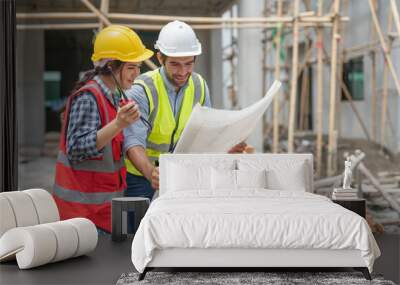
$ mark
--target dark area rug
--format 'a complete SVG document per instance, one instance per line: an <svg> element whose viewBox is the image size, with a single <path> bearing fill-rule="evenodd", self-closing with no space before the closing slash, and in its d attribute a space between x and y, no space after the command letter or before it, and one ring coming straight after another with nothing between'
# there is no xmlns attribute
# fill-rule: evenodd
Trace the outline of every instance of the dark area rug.
<svg viewBox="0 0 400 285"><path fill-rule="evenodd" d="M138 284L142 285L149 284L155 284L159 285L166 284L178 285L191 284L211 284L215 285L220 284L225 285L238 284L280 284L284 285L307 284L341 285L354 284L395 285L392 281L384 280L382 276L378 275L372 275L373 281L366 280L361 272L151 272L147 273L144 280L138 281L139 273L132 273L122 274L116 285L129 285Z"/></svg>

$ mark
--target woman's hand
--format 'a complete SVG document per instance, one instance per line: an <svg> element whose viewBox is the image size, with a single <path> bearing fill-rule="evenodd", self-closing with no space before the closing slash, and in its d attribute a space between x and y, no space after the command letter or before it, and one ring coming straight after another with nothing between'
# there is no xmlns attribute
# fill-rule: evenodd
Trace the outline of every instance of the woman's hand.
<svg viewBox="0 0 400 285"><path fill-rule="evenodd" d="M98 150L102 149L105 145L111 141L116 135L131 124L138 120L140 116L140 112L136 103L135 102L131 102L121 107L118 111L116 118L109 123L98 131L97 134L96 146Z"/></svg>
<svg viewBox="0 0 400 285"><path fill-rule="evenodd" d="M117 113L116 119L116 123L118 127L122 129L127 127L131 124L138 120L140 116L140 112L138 106L135 102L130 102L120 108L119 109Z"/></svg>

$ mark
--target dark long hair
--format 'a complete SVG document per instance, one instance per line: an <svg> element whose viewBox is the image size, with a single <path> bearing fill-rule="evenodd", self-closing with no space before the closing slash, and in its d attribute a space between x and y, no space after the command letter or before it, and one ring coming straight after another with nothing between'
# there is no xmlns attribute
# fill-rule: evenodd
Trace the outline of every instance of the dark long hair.
<svg viewBox="0 0 400 285"><path fill-rule="evenodd" d="M113 60L107 64L102 67L96 67L93 69L89 70L85 72L81 79L78 80L75 84L75 85L70 94L73 94L82 87L89 81L93 79L96 75L111 75L111 72L115 72L122 66L123 62L118 60Z"/></svg>
<svg viewBox="0 0 400 285"><path fill-rule="evenodd" d="M116 72L123 64L123 62L118 60L113 60L107 64L102 67L96 67L93 69L89 70L85 72L81 79L76 82L75 85L70 94L71 95L73 94L82 87L89 81L93 79L96 75L111 75L111 72ZM60 111L60 115L61 127L63 124L65 113L66 106L67 102L66 101L63 107Z"/></svg>

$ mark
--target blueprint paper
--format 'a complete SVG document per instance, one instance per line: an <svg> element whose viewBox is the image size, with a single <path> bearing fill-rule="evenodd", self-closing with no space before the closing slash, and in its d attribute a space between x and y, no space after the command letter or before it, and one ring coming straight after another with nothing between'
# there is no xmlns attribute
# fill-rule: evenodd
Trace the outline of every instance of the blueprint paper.
<svg viewBox="0 0 400 285"><path fill-rule="evenodd" d="M262 99L250 106L241 110L222 110L204 107L199 104L195 106L187 123L175 148L174 153L225 153L235 145L245 140L249 137L266 110L281 87L281 82L276 79L266 94Z"/></svg>

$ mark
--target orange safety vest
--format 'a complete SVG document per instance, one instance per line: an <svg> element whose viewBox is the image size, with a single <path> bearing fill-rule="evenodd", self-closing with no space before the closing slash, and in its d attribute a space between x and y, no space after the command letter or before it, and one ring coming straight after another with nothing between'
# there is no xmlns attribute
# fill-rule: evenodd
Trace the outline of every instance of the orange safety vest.
<svg viewBox="0 0 400 285"><path fill-rule="evenodd" d="M96 98L98 109L103 127L116 117L117 112L116 108L104 96L97 82L91 80L71 96L67 102L63 125L60 140L60 149L57 157L55 183L53 190L53 195L59 210L61 219L63 220L78 217L84 217L89 219L94 222L97 226L111 233L111 198L123 196L123 192L126 187L126 171L122 149L123 135L121 131L114 139L103 148L103 157L85 160L81 162L70 162L66 154L66 141L69 113L73 99L87 91L91 92Z"/></svg>

